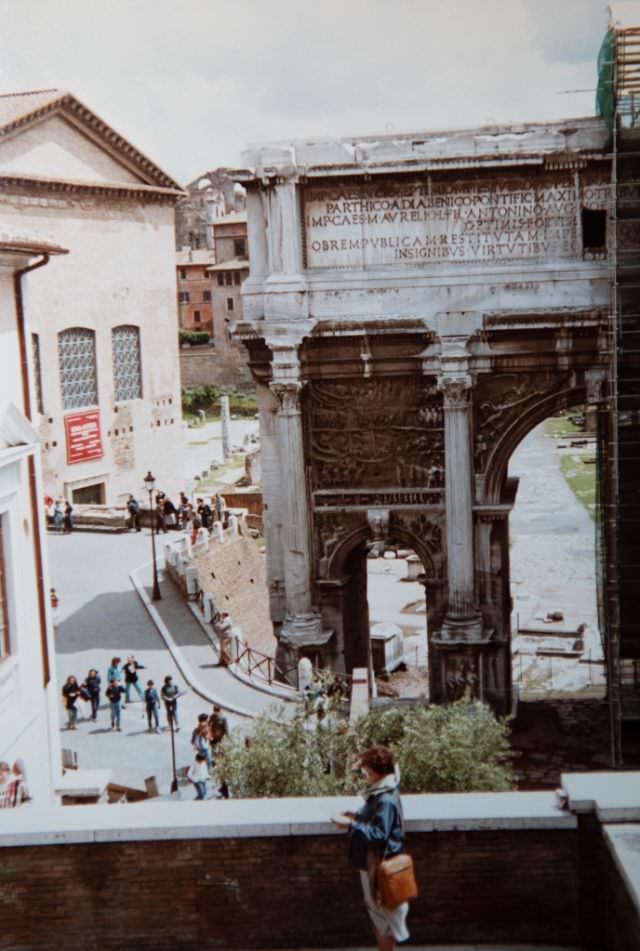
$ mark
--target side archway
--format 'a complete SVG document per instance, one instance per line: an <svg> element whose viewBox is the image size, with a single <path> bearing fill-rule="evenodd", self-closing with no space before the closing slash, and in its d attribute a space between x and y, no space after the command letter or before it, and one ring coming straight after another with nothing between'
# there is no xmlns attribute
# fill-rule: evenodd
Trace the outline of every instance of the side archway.
<svg viewBox="0 0 640 951"><path fill-rule="evenodd" d="M485 472L485 500L487 504L498 504L501 500L502 491L507 477L509 461L518 445L530 431L549 417L571 406L585 402L586 394L584 386L568 387L556 391L526 407L522 414L510 422L498 439L488 459Z"/></svg>

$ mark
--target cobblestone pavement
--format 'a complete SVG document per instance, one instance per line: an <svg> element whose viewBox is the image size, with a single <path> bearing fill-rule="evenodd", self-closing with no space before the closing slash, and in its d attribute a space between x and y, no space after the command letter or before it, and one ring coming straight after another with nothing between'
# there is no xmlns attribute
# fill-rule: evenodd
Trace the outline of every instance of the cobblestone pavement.
<svg viewBox="0 0 640 951"><path fill-rule="evenodd" d="M554 626L545 623L547 612L561 610L566 618L562 627L574 630L582 623L586 624L584 657L600 658L602 653L597 621L595 555L595 526L592 518L570 489L560 469L560 453L554 438L545 436L545 424L540 424L525 438L511 460L509 474L521 478L517 499L510 520L510 551L512 592L514 599L513 629L538 628L553 634ZM596 670L590 675L588 666L575 660L553 659L552 665L546 657L537 663L537 678L548 682L549 671L553 671L553 686L558 689L576 689L592 680L602 682L601 672ZM520 638L522 649L531 650L542 641ZM519 677L519 663L513 673Z"/></svg>
<svg viewBox="0 0 640 951"><path fill-rule="evenodd" d="M176 756L178 768L190 764L193 755L189 742L192 726L200 712L210 712L210 705L186 686L186 682L129 579L130 572L150 559L151 547L149 533L101 534L74 532L71 536L49 534L48 541L52 581L60 598L56 628L57 671L60 687L71 672L82 680L91 666L101 674L103 691L106 685L106 670L113 655L125 658L132 652L145 668L139 672L143 686L151 678L159 689L165 675L170 674L185 693L179 702L180 731L176 735ZM66 715L60 703L62 746L77 752L80 768L112 768L114 781L142 789L145 777L155 775L162 791L170 784L172 773L169 733L161 716L162 734L148 734L141 701L128 704L122 715L122 733L110 732L108 705L102 705L97 722L81 720L76 731L66 731ZM203 633L185 605L174 599L170 581L161 583L166 596L160 604L162 612L188 662L199 667L195 676L218 698L258 712L273 702L270 697L236 681L228 671L214 668L215 656ZM247 719L229 714L231 728L246 728ZM190 787L184 794L191 799Z"/></svg>

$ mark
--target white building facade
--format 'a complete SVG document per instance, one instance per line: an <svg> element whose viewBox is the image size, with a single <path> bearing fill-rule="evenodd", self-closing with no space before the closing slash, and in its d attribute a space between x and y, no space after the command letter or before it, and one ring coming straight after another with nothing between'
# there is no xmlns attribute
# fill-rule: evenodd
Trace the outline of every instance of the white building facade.
<svg viewBox="0 0 640 951"><path fill-rule="evenodd" d="M161 489L172 495L182 487L182 447L178 353L174 232L174 203L181 193L175 182L70 94L58 89L0 97L0 223L15 233L32 233L70 252L53 267L36 271L29 283L30 346L34 367L34 421L41 443L44 494L78 503L118 504L141 492L143 476L151 468Z"/></svg>
<svg viewBox="0 0 640 951"><path fill-rule="evenodd" d="M29 333L22 305L24 285L28 279L21 271L47 263L49 256L61 249L0 235L0 809L17 806L30 799L40 805L53 805L61 773L61 758L57 716L58 697L52 622L43 539L42 484L38 434L29 421L34 396L28 364Z"/></svg>

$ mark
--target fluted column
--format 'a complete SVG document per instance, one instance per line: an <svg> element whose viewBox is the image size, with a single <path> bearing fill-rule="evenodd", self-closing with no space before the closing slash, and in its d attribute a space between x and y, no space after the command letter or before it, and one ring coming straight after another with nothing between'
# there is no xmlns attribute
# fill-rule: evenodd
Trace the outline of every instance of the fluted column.
<svg viewBox="0 0 640 951"><path fill-rule="evenodd" d="M444 398L445 455L445 485L448 582L448 607L442 630L442 638L453 640L474 640L482 637L482 621L475 602L474 577L473 471L471 444L471 379L467 376L455 378L443 378L438 382Z"/></svg>
<svg viewBox="0 0 640 951"><path fill-rule="evenodd" d="M271 383L271 388L281 404L276 419L277 442L280 460L281 496L283 520L283 544L282 548L284 572L286 615L280 636L284 642L296 646L318 642L322 626L319 615L314 612L312 606L311 575L312 559L309 515L303 445L303 429L300 402L301 384L296 379Z"/></svg>

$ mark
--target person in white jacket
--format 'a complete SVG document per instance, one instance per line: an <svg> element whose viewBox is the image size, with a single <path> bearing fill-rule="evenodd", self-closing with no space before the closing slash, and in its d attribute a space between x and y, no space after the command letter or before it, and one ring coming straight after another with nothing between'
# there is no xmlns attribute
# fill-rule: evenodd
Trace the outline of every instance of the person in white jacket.
<svg viewBox="0 0 640 951"><path fill-rule="evenodd" d="M206 798L207 786L207 780L209 775L207 759L204 753L198 752L195 756L194 760L187 772L187 777L194 785L197 791L196 800L203 800Z"/></svg>

